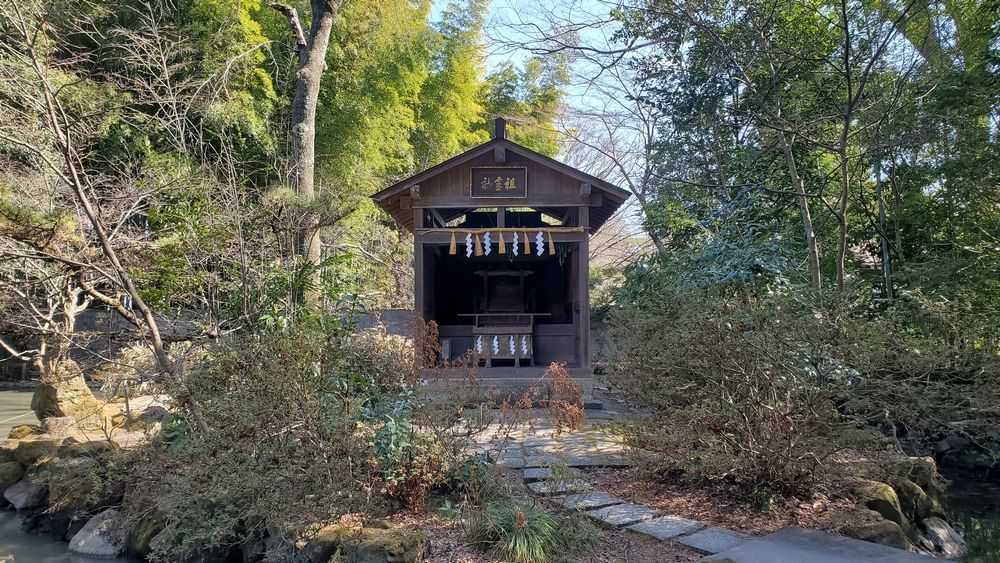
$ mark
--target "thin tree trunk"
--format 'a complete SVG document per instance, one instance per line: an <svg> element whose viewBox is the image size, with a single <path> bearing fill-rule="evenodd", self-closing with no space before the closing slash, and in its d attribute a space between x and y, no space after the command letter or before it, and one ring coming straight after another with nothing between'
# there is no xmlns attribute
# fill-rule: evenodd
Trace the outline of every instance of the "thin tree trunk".
<svg viewBox="0 0 1000 563"><path fill-rule="evenodd" d="M810 278L810 286L815 290L821 290L822 284L818 244L810 211L807 193L802 179L798 171L790 143L785 133L781 132L779 134L788 171L795 190L798 195L796 197L800 211L807 250Z"/></svg>
<svg viewBox="0 0 1000 563"><path fill-rule="evenodd" d="M160 368L172 379L179 389L179 400L188 407L194 421L204 433L209 431L201 412L200 406L187 389L179 369L169 358L166 352L156 319L152 311L142 299L131 277L121 262L107 235L105 226L88 193L93 190L85 169L70 135L70 120L48 80L46 71L37 57L31 57L34 72L43 85L43 90L46 124L54 137L55 145L66 167L66 174L59 174L72 190L80 207L91 224L103 254L108 261L117 280L140 310L148 332L148 339ZM65 307L74 307L76 303L67 303Z"/></svg>

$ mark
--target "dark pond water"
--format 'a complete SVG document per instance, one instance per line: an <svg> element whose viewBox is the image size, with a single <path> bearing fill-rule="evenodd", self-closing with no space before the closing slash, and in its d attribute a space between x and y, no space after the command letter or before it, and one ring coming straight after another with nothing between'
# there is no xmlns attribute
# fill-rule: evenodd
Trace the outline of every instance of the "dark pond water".
<svg viewBox="0 0 1000 563"><path fill-rule="evenodd" d="M968 556L963 559L963 563L993 563L1000 562L1000 483L985 479L978 475L962 473L945 474L952 481L949 490L949 507L952 512L952 525L965 537L970 549Z"/></svg>
<svg viewBox="0 0 1000 563"><path fill-rule="evenodd" d="M20 527L20 518L16 513L9 511L0 511L0 562L7 563L108 563L109 560L86 558L69 554L67 543L56 542L45 536L37 536L23 532ZM121 562L122 560L112 560Z"/></svg>

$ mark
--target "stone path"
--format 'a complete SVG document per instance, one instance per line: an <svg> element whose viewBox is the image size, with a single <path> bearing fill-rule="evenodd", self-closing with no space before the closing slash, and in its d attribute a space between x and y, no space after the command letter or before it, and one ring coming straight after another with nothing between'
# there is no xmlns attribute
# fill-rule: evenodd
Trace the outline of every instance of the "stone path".
<svg viewBox="0 0 1000 563"><path fill-rule="evenodd" d="M912 563L933 561L932 558L885 546L818 531L792 527L758 538L725 528L709 526L702 522L660 512L592 488L572 468L629 466L622 441L588 422L579 432L560 434L535 417L528 427L515 430L502 442L504 447L498 465L522 471L525 484L533 492L562 507L578 510L603 525L645 535L660 541L678 543L706 555L705 561L725 561L735 563L847 563ZM480 450L494 449L501 445L495 435L480 441ZM588 418L594 414L605 417L607 413L588 413Z"/></svg>

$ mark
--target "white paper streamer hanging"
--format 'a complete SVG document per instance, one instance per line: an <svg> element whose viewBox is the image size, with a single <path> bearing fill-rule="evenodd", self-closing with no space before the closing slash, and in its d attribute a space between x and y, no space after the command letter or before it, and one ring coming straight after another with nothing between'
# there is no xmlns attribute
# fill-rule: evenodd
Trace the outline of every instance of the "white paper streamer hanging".
<svg viewBox="0 0 1000 563"><path fill-rule="evenodd" d="M494 336L493 339L492 344L493 354L495 355L499 354L500 350L498 338L498 336Z"/></svg>
<svg viewBox="0 0 1000 563"><path fill-rule="evenodd" d="M544 237L542 231L538 231L535 237L536 249L536 254L541 257L544 252Z"/></svg>
<svg viewBox="0 0 1000 563"><path fill-rule="evenodd" d="M467 233L465 238L466 246L466 256L471 257L473 253L473 239L471 233Z"/></svg>
<svg viewBox="0 0 1000 563"><path fill-rule="evenodd" d="M523 356L527 356L528 352L528 345L526 335L522 335L521 338L521 351Z"/></svg>
<svg viewBox="0 0 1000 563"><path fill-rule="evenodd" d="M484 247L484 254L488 256L491 252L491 241L492 243L490 232L486 232L482 240Z"/></svg>
<svg viewBox="0 0 1000 563"><path fill-rule="evenodd" d="M519 234L515 231L513 235L512 242L512 250L514 257L518 256L519 252Z"/></svg>
<svg viewBox="0 0 1000 563"><path fill-rule="evenodd" d="M475 345L475 349L477 353L482 354L483 350L482 336L481 335L477 337Z"/></svg>
<svg viewBox="0 0 1000 563"><path fill-rule="evenodd" d="M509 352L512 357L516 353L516 349L514 337L513 335L509 337Z"/></svg>

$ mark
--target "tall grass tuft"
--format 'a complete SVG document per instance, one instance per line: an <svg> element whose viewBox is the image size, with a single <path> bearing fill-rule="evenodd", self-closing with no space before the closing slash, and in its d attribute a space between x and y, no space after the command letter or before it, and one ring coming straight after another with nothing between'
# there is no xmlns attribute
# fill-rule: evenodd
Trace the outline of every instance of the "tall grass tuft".
<svg viewBox="0 0 1000 563"><path fill-rule="evenodd" d="M558 544L556 520L553 516L542 510L531 506L516 504L489 507L469 520L468 536L475 542L491 546L492 553L497 559L517 563L542 563L551 559L553 548Z"/></svg>

